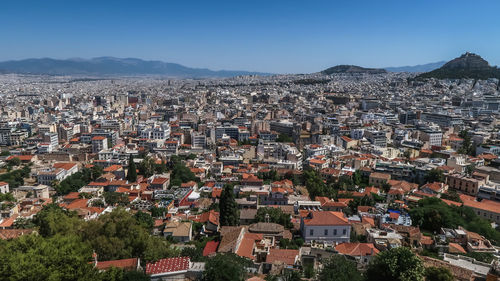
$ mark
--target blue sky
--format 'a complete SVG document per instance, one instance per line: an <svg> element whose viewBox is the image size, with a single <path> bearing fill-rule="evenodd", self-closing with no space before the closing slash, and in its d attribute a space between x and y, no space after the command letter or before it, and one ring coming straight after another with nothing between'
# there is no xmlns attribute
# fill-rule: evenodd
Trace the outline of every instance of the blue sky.
<svg viewBox="0 0 500 281"><path fill-rule="evenodd" d="M70 58L75 57L89 58L100 56L133 57L174 62L193 67L205 67L213 69L232 69L281 73L302 73L315 72L337 64L353 64L370 67L413 65L451 59L466 51L476 52L495 65L500 65L500 1L461 1L393 0L349 1L278 0L226 1L97 1L5 0L0 2L0 60L18 59L36 57Z"/></svg>

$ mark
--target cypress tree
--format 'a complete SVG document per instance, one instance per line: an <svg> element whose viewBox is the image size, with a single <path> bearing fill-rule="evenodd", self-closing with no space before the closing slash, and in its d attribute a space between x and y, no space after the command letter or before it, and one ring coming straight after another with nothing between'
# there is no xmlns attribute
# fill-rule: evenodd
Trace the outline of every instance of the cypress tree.
<svg viewBox="0 0 500 281"><path fill-rule="evenodd" d="M130 154L129 161L128 170L126 179L130 182L136 182L137 178L137 173L135 163L133 160L133 156L134 155Z"/></svg>
<svg viewBox="0 0 500 281"><path fill-rule="evenodd" d="M219 206L220 204L220 222L221 226L233 226L238 225L239 221L239 212L237 204L235 200L233 189L232 185L226 185L223 190L221 196Z"/></svg>

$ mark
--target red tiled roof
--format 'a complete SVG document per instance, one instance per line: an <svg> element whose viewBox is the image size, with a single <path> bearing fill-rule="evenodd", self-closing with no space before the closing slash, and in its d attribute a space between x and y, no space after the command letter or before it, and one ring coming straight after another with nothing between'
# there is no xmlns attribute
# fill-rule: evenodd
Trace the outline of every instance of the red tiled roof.
<svg viewBox="0 0 500 281"><path fill-rule="evenodd" d="M121 165L115 165L117 164L113 165L112 165L103 169L104 172L112 172L117 171L123 168L122 167Z"/></svg>
<svg viewBox="0 0 500 281"><path fill-rule="evenodd" d="M154 263L147 263L145 273L149 275L164 273L181 271L188 270L190 266L190 257L175 257L173 258L169 258L161 259Z"/></svg>
<svg viewBox="0 0 500 281"><path fill-rule="evenodd" d="M335 249L336 250L340 253L345 255L356 256L373 256L379 253L379 250L371 243L361 243L357 242L359 243L343 243L336 246Z"/></svg>
<svg viewBox="0 0 500 281"><path fill-rule="evenodd" d="M217 248L220 242L216 241L208 241L203 251L203 256L207 256L211 254L216 253Z"/></svg>
<svg viewBox="0 0 500 281"><path fill-rule="evenodd" d="M349 222L342 212L324 211L313 211L309 213L310 217L311 218L305 218L304 220L304 224L307 225L311 226L328 225L349 225Z"/></svg>
<svg viewBox="0 0 500 281"><path fill-rule="evenodd" d="M35 155L12 155L14 156L10 156L6 159L7 161L15 158L19 158L20 161L31 161L34 156Z"/></svg>
<svg viewBox="0 0 500 281"><path fill-rule="evenodd" d="M212 191L211 197L214 198L220 198L222 192L222 188L213 188Z"/></svg>
<svg viewBox="0 0 500 281"><path fill-rule="evenodd" d="M130 270L135 270L137 266L138 262L138 258L131 258L129 259L114 260L108 261L98 261L96 265L96 267L100 270L105 270L111 267L113 267Z"/></svg>
<svg viewBox="0 0 500 281"><path fill-rule="evenodd" d="M271 248L273 249L270 249L268 254L266 258L266 263L272 264L276 262L282 262L288 265L294 265L296 260L296 258L299 254L299 250L287 249L277 249Z"/></svg>
<svg viewBox="0 0 500 281"><path fill-rule="evenodd" d="M159 185L165 184L168 180L168 178L161 177L157 177L155 178L154 178L152 182L150 183L152 184L156 184L154 185L161 184Z"/></svg>
<svg viewBox="0 0 500 281"><path fill-rule="evenodd" d="M60 168L65 170L69 170L78 164L74 163L54 163L53 168Z"/></svg>

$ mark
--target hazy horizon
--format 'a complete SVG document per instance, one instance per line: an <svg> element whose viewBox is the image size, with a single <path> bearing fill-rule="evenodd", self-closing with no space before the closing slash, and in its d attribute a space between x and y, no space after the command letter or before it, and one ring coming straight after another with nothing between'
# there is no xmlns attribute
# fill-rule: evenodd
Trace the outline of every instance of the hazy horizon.
<svg viewBox="0 0 500 281"><path fill-rule="evenodd" d="M495 14L500 6L500 2L490 1L478 1L472 5L465 1L454 1L453 5L428 1L405 3L401 1L338 3L331 1L316 1L310 4L299 1L259 1L235 3L231 1L175 3L143 3L128 1L86 1L81 3L62 1L26 1L22 3L15 2L1 3L0 24L11 27L4 31L0 48L0 61L47 57L58 59L103 57L137 58L175 63L190 67L217 70L240 70L276 73L312 73L338 64L349 64L376 68L418 65L450 60L467 51L479 54L493 65L500 65L500 36L495 36L500 20Z"/></svg>

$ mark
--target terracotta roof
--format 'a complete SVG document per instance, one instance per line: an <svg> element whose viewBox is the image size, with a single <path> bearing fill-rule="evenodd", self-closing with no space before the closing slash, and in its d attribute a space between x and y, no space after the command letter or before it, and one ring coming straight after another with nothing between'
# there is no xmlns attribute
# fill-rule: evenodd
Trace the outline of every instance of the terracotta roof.
<svg viewBox="0 0 500 281"><path fill-rule="evenodd" d="M245 257L250 259L255 260L255 256L253 254L253 250L255 245L256 239L247 233L245 233L241 241L236 252L236 254L242 257Z"/></svg>
<svg viewBox="0 0 500 281"><path fill-rule="evenodd" d="M66 199L78 199L79 197L79 193L77 192L71 192L69 193L62 198Z"/></svg>
<svg viewBox="0 0 500 281"><path fill-rule="evenodd" d="M467 252L462 246L456 243L449 242L449 252L452 253L459 253L466 254Z"/></svg>
<svg viewBox="0 0 500 281"><path fill-rule="evenodd" d="M350 225L348 220L344 215L342 212L324 211L311 211L306 219L305 217L304 220L304 224L309 226L330 225Z"/></svg>
<svg viewBox="0 0 500 281"><path fill-rule="evenodd" d="M12 155L14 156L10 156L5 160L10 160L15 158L19 158L21 162L22 161L31 161L34 156L35 155Z"/></svg>
<svg viewBox="0 0 500 281"><path fill-rule="evenodd" d="M448 205L452 206L450 205L458 206L458 207L462 206L462 203L453 201L451 200L443 199L441 198L442 201Z"/></svg>
<svg viewBox="0 0 500 281"><path fill-rule="evenodd" d="M277 249L273 248L271 249L270 249L268 254L266 258L266 263L272 264L276 262L280 262L284 263L288 265L294 265L299 254L299 250L287 249Z"/></svg>
<svg viewBox="0 0 500 281"><path fill-rule="evenodd" d="M31 234L34 230L35 229L0 229L0 239L2 239L4 240L17 238L23 235Z"/></svg>
<svg viewBox="0 0 500 281"><path fill-rule="evenodd" d="M8 228L12 227L13 224L17 217L17 215L14 215L10 217L6 219L5 219L0 223L0 227L3 228Z"/></svg>
<svg viewBox="0 0 500 281"><path fill-rule="evenodd" d="M500 213L500 203L498 202L493 201L484 199L480 202L479 202L472 200L465 199L460 196L463 202L463 205L469 207L482 210L491 212L496 214Z"/></svg>
<svg viewBox="0 0 500 281"><path fill-rule="evenodd" d="M214 198L220 198L222 192L222 188L213 188L212 191L211 197Z"/></svg>
<svg viewBox="0 0 500 281"><path fill-rule="evenodd" d="M54 163L53 168L60 168L65 170L69 170L78 164L76 163Z"/></svg>
<svg viewBox="0 0 500 281"><path fill-rule="evenodd" d="M237 245L237 241L242 233L243 231L243 227L239 226L224 226L220 229L220 233L222 238L217 251L220 252L234 252Z"/></svg>
<svg viewBox="0 0 500 281"><path fill-rule="evenodd" d="M345 255L354 256L373 256L379 253L379 250L371 243L361 243L357 242L359 243L343 243L336 246L335 249L336 250L340 253Z"/></svg>
<svg viewBox="0 0 500 281"><path fill-rule="evenodd" d="M113 165L112 165L103 169L104 172L112 172L117 171L123 168L122 167L121 165L115 165L117 164Z"/></svg>
<svg viewBox="0 0 500 281"><path fill-rule="evenodd" d="M138 263L138 259L136 258L130 258L128 259L115 260L107 261L98 261L96 265L96 267L100 270L105 270L111 267L121 268L124 269L131 270L135 270L137 267Z"/></svg>
<svg viewBox="0 0 500 281"><path fill-rule="evenodd" d="M169 258L161 259L154 263L147 263L145 273L149 275L172 272L183 271L188 270L190 266L190 257L175 257L173 258Z"/></svg>
<svg viewBox="0 0 500 281"><path fill-rule="evenodd" d="M87 205L88 199L80 198L82 199L76 199L69 204L61 206L64 207L67 209L75 209L80 208L87 207Z"/></svg>
<svg viewBox="0 0 500 281"><path fill-rule="evenodd" d="M203 256L208 256L208 255L216 253L218 246L220 242L216 241L208 241L205 246L204 250L203 251Z"/></svg>
<svg viewBox="0 0 500 281"><path fill-rule="evenodd" d="M161 184L159 185L165 184L168 180L168 178L162 177L158 177L154 178L151 182L151 184L156 184L154 185Z"/></svg>

